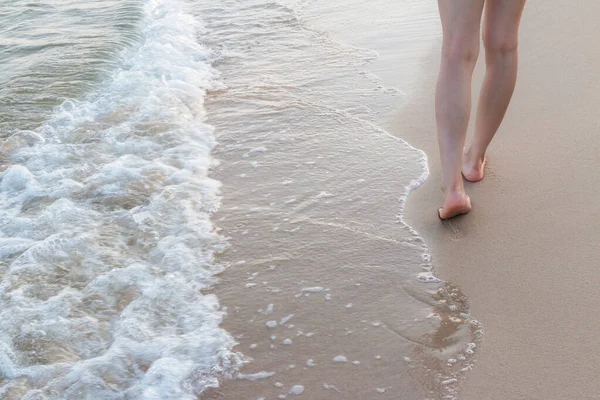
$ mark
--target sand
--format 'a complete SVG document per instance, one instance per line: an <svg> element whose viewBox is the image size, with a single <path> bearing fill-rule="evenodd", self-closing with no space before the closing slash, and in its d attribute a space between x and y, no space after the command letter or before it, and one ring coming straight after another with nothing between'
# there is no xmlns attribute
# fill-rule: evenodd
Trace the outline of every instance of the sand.
<svg viewBox="0 0 600 400"><path fill-rule="evenodd" d="M600 3L593 1L564 2L545 1L527 3L522 23L520 45L520 68L517 88L507 116L490 150L486 177L484 182L466 185L474 206L472 214L441 224L434 213L441 199L439 191L440 174L433 111L434 86L439 58L436 50L424 62L421 86L412 94L409 106L399 110L388 128L428 154L431 176L424 185L408 198L407 220L424 237L432 252L436 269L441 277L459 285L470 299L473 315L483 323L485 332L478 363L468 378L461 397L465 400L502 399L600 399L598 375L600 364L598 309L599 208L600 150L600 81L598 77L600 54L595 44ZM483 74L481 58L474 79L473 94L478 93Z"/></svg>
<svg viewBox="0 0 600 400"><path fill-rule="evenodd" d="M395 24L403 18L390 17L385 0L380 0L313 21L320 28L330 26L333 37L380 53L370 70L382 78L385 86L396 87L406 92L406 102L378 121L385 129L427 152L431 174L425 184L409 196L405 217L428 244L439 277L458 285L470 300L472 315L484 324L485 334L474 370L469 373L458 398L468 400L497 399L597 399L600 385L597 379L600 356L597 341L598 334L596 289L599 221L598 200L600 171L595 167L600 156L600 112L600 80L596 78L600 55L596 48L596 15L600 15L600 3L590 0L567 4L557 0L528 3L521 26L519 81L509 112L490 151L485 181L467 186L475 208L469 215L441 224L435 212L441 201L439 165L433 106L434 86L438 68L440 39L439 28ZM323 291L295 301L275 293L278 308L277 321L295 307L304 310L290 321L303 321L303 333L316 328L322 333L313 343L304 336L292 337L293 345L285 346L281 330L273 341L267 338L262 318L255 319L258 307L266 307L269 301L244 286L255 269L236 267L225 272L217 292L228 311L224 326L234 334L245 354L255 357L246 373L279 367L285 388L272 385L277 378L249 383L238 380L229 382L205 398L254 398L267 392L269 398L286 392L294 384L316 387L323 384L321 376L304 363L315 358L318 365L330 364L339 347L351 362L358 353L363 366L355 370L333 366L326 377L344 390L342 396L336 390L308 391L301 396L313 399L341 398L348 399L386 398L418 399L417 387L394 387L394 383L406 376L395 376L396 360L377 367L375 347L390 349L395 340L389 331L370 328L351 340L328 328L328 318L337 314L323 309ZM320 283L310 281L318 272L323 250L306 243L306 251L312 256L286 270L289 253L278 259L260 239L243 236L252 220L249 213L232 213L226 208L236 201L225 195L224 221L217 222L240 246L233 249L242 254L268 255L255 261L266 281L293 290L293 283L305 281L306 285L331 286L338 269L323 270ZM362 255L366 249L374 249L385 266L394 262L385 255L393 252L378 240L362 241L350 258ZM344 12L363 22L359 30L350 24L330 24ZM360 311L365 321L376 321L372 316L380 302L376 300ZM340 241L354 243L362 235L334 230ZM483 74L481 58L474 77L473 93L477 95ZM281 350L275 358L265 358L271 343ZM325 254L327 263L343 265L336 254ZM417 43L407 65L406 43ZM226 190L234 191L235 186L222 175ZM305 237L319 234L319 227L304 232ZM384 278L373 275L373 287ZM267 270L270 263L279 265L275 271ZM340 287L357 281L337 282ZM353 317L342 322L350 324L358 319ZM376 389L387 388L383 394Z"/></svg>

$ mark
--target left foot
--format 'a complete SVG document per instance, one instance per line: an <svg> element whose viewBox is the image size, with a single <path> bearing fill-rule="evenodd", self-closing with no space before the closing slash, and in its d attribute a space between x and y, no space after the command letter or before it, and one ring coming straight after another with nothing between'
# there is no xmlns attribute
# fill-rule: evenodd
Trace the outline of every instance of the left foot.
<svg viewBox="0 0 600 400"><path fill-rule="evenodd" d="M471 211L472 208L470 199L468 195L462 190L458 190L454 191L450 190L443 190L444 203L443 207L438 209L438 216L441 220L445 220L453 218L459 215L466 214Z"/></svg>
<svg viewBox="0 0 600 400"><path fill-rule="evenodd" d="M467 150L463 155L462 174L465 179L470 182L477 182L481 181L484 177L484 171L487 159L484 155L482 159L481 157L474 157L470 155Z"/></svg>

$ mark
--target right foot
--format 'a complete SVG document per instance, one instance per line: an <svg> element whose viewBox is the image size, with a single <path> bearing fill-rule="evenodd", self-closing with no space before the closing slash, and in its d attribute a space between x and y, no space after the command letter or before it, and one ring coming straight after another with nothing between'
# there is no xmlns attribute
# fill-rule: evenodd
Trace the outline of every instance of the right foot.
<svg viewBox="0 0 600 400"><path fill-rule="evenodd" d="M443 207L438 210L438 215L441 220L445 220L450 219L456 216L468 213L472 208L469 196L465 193L460 191L453 191L455 192L444 193L444 203Z"/></svg>
<svg viewBox="0 0 600 400"><path fill-rule="evenodd" d="M484 171L487 159L486 157L480 158L470 156L468 152L463 153L462 174L464 179L470 182L477 182L481 181L484 177Z"/></svg>

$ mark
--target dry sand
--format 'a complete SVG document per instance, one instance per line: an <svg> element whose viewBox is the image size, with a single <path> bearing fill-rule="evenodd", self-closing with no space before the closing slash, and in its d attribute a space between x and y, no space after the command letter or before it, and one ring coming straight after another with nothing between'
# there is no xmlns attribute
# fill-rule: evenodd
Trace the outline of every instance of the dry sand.
<svg viewBox="0 0 600 400"><path fill-rule="evenodd" d="M471 301L473 315L483 323L485 334L477 365L469 376L461 398L465 400L501 399L600 399L600 351L597 338L600 334L598 294L599 224L600 166L600 52L597 47L599 1L562 2L557 0L527 3L521 27L519 80L509 112L490 150L486 179L480 183L466 185L475 207L472 214L441 224L435 213L441 198L439 191L440 174L433 114L434 86L439 58L437 50L425 62L422 82L412 95L409 106L399 111L388 128L428 154L431 176L424 185L408 198L407 220L425 239L431 249L438 274L461 287ZM478 93L483 74L481 58L474 79L473 94Z"/></svg>

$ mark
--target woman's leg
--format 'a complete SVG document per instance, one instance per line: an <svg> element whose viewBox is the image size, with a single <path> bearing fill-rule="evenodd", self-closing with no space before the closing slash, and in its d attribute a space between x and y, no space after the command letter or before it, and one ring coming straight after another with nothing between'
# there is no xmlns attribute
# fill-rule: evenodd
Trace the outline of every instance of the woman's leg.
<svg viewBox="0 0 600 400"><path fill-rule="evenodd" d="M517 77L518 51L517 53L519 22L526 0L486 0L483 34L486 64L486 73L479 99L474 136L464 154L462 171L465 178L470 181L478 181L484 178L485 155L487 149L502 121L513 93Z"/></svg>
<svg viewBox="0 0 600 400"><path fill-rule="evenodd" d="M463 148L471 110L471 80L479 49L481 17L485 0L437 0L442 23L443 35L441 65L436 90L436 119L442 169L442 190L445 203L439 211L440 218L445 219L469 212L471 208L470 200L464 191L461 173Z"/></svg>

